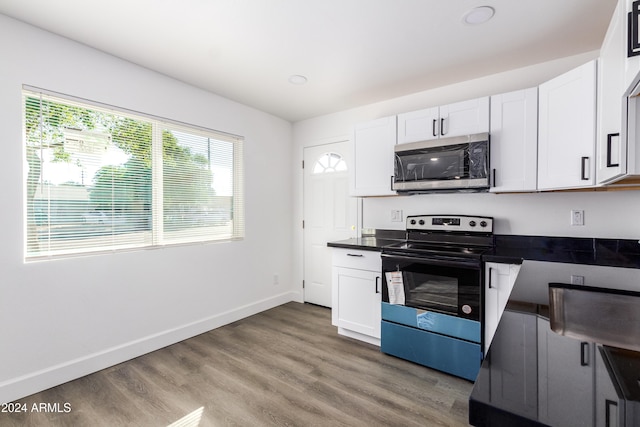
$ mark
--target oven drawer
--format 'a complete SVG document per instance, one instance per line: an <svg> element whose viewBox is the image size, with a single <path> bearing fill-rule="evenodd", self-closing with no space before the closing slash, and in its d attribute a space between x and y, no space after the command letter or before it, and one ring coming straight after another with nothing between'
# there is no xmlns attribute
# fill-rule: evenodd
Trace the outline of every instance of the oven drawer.
<svg viewBox="0 0 640 427"><path fill-rule="evenodd" d="M477 343L481 343L481 326L479 322L444 314L426 311L400 305L393 305L382 301L382 319L387 321L415 328L417 328Z"/></svg>
<svg viewBox="0 0 640 427"><path fill-rule="evenodd" d="M333 255L332 264L335 267L343 267L371 271L381 271L381 256L380 252L374 251L357 250L338 248L333 248L332 251Z"/></svg>
<svg viewBox="0 0 640 427"><path fill-rule="evenodd" d="M482 353L480 345L457 339L440 335L426 331L392 323L382 320L381 329L381 351L385 353L467 379L474 382L481 366Z"/></svg>

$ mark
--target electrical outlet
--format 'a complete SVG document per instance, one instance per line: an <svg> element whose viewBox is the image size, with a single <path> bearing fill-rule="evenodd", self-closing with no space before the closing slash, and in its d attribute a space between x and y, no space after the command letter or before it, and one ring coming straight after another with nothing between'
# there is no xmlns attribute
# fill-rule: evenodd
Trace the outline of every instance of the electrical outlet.
<svg viewBox="0 0 640 427"><path fill-rule="evenodd" d="M583 226L584 224L584 210L571 210L571 225L574 226Z"/></svg>
<svg viewBox="0 0 640 427"><path fill-rule="evenodd" d="M570 279L571 283L571 284L578 285L584 285L584 276L576 275L571 275Z"/></svg>
<svg viewBox="0 0 640 427"><path fill-rule="evenodd" d="M402 222L403 220L403 214L402 210L391 210L391 221L394 222Z"/></svg>
<svg viewBox="0 0 640 427"><path fill-rule="evenodd" d="M273 285L276 286L279 284L279 276L278 274L274 274L273 279Z"/></svg>

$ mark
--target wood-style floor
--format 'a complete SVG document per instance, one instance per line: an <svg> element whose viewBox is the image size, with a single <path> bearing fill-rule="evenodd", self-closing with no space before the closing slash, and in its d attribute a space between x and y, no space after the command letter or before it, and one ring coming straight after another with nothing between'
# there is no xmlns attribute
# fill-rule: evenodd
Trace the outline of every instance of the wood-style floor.
<svg viewBox="0 0 640 427"><path fill-rule="evenodd" d="M472 383L382 353L374 346L340 336L331 324L329 309L307 304L289 303L284 305L87 376L17 401L27 409L27 413L0 413L0 426L178 426L183 427L212 426L467 426L468 399ZM32 411L34 403L38 408L61 411L52 413Z"/></svg>

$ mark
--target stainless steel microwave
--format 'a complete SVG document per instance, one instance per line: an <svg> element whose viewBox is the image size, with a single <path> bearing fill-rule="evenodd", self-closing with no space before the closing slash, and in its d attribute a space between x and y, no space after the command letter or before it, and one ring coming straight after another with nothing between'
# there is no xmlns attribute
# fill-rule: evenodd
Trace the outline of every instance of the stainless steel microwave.
<svg viewBox="0 0 640 427"><path fill-rule="evenodd" d="M486 191L490 186L489 147L489 133L479 133L470 135L437 139L404 144L395 145L395 162L392 189L398 192L406 192L410 193L440 191Z"/></svg>

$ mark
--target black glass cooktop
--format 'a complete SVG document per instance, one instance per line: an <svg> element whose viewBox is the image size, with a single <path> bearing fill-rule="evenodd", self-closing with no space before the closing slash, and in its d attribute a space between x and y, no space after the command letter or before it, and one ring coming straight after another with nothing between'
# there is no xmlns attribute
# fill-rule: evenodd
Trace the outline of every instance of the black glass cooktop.
<svg viewBox="0 0 640 427"><path fill-rule="evenodd" d="M468 246L435 242L435 243L412 241L408 241L404 242L400 242L383 247L383 251L387 250L404 252L427 255L432 254L436 254L467 257L474 258L478 258L490 248L485 246Z"/></svg>

